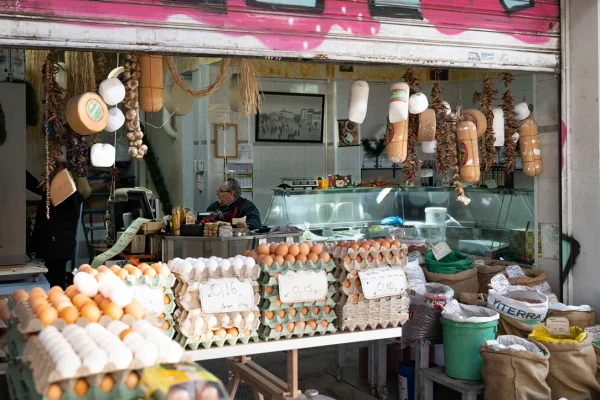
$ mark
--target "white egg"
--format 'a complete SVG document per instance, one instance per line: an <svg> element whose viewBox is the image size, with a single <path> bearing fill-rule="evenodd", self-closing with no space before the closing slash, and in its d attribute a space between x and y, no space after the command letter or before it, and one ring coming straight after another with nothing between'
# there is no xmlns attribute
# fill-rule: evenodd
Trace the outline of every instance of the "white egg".
<svg viewBox="0 0 600 400"><path fill-rule="evenodd" d="M100 373L104 368L108 362L108 357L107 353L103 350L98 348L94 351L89 353L84 357L82 358L83 362L83 365L89 369L91 373Z"/></svg>
<svg viewBox="0 0 600 400"><path fill-rule="evenodd" d="M191 292L188 292L184 295L183 300L184 302L188 303L192 301L193 299L192 293Z"/></svg>
<svg viewBox="0 0 600 400"><path fill-rule="evenodd" d="M55 364L56 370L60 373L63 378L70 378L74 377L77 371L81 365L81 359L75 355L66 355L58 360Z"/></svg>
<svg viewBox="0 0 600 400"><path fill-rule="evenodd" d="M131 287L125 287L119 290L118 291L117 286L113 286L110 292L110 300L116 304L120 307L124 308L132 302L134 295L133 291Z"/></svg>
<svg viewBox="0 0 600 400"><path fill-rule="evenodd" d="M231 264L236 272L239 272L239 269L240 271L244 264L244 263L241 259L235 258L231 263Z"/></svg>
<svg viewBox="0 0 600 400"><path fill-rule="evenodd" d="M187 262L188 262L192 263L196 260L193 258L189 257L184 260Z"/></svg>
<svg viewBox="0 0 600 400"><path fill-rule="evenodd" d="M218 321L215 315L209 315L207 321L205 321L208 327L208 329L210 329L214 328L217 324Z"/></svg>
<svg viewBox="0 0 600 400"><path fill-rule="evenodd" d="M254 259L250 257L247 257L244 261L244 265L248 268L252 268L254 267L256 263Z"/></svg>
<svg viewBox="0 0 600 400"><path fill-rule="evenodd" d="M45 339L46 338L51 337L59 334L59 332L57 328L51 325L50 325L41 330L38 336L38 338L42 343Z"/></svg>
<svg viewBox="0 0 600 400"><path fill-rule="evenodd" d="M172 363L176 363L181 361L184 352L182 347L177 344L176 342L170 341L169 342L165 344L165 345L167 349L167 362Z"/></svg>
<svg viewBox="0 0 600 400"><path fill-rule="evenodd" d="M219 267L224 270L228 269L231 265L231 264L228 259L223 259L219 261L218 264Z"/></svg>
<svg viewBox="0 0 600 400"><path fill-rule="evenodd" d="M125 369L130 365L133 360L133 354L130 349L124 348L118 348L117 351L110 351L108 357L108 362L113 364L119 369Z"/></svg>
<svg viewBox="0 0 600 400"><path fill-rule="evenodd" d="M245 320L248 322L253 322L255 320L255 316L254 313L250 312L247 312L245 315Z"/></svg>
<svg viewBox="0 0 600 400"><path fill-rule="evenodd" d="M92 298L97 295L98 291L98 283L95 278L87 273L78 272L74 277L73 281L79 292L83 293L88 297Z"/></svg>
<svg viewBox="0 0 600 400"><path fill-rule="evenodd" d="M139 361L145 366L152 366L157 363L159 353L157 346L152 343L148 342L143 348L138 349L134 351L134 358Z"/></svg>
<svg viewBox="0 0 600 400"><path fill-rule="evenodd" d="M227 326L229 325L231 321L230 317L226 314L221 317L221 325L223 326Z"/></svg>
<svg viewBox="0 0 600 400"><path fill-rule="evenodd" d="M204 319L202 318L198 318L194 321L193 334L196 335L200 335L202 332L204 325Z"/></svg>
<svg viewBox="0 0 600 400"><path fill-rule="evenodd" d="M148 321L144 320L138 320L133 323L132 327L134 331L139 333L143 336L146 337L147 332L151 330L153 328L151 324Z"/></svg>
<svg viewBox="0 0 600 400"><path fill-rule="evenodd" d="M212 256L208 259L211 260L215 260L217 261L221 259L215 256Z"/></svg>
<svg viewBox="0 0 600 400"><path fill-rule="evenodd" d="M206 268L207 267L210 273L215 272L218 267L218 265L217 261L213 260L209 260L206 264Z"/></svg>
<svg viewBox="0 0 600 400"><path fill-rule="evenodd" d="M245 259L245 256L241 255L237 255L233 258L238 259L242 260Z"/></svg>
<svg viewBox="0 0 600 400"><path fill-rule="evenodd" d="M242 322L243 318L241 314L240 313L236 313L233 320L233 324L236 326L240 326L240 325Z"/></svg>
<svg viewBox="0 0 600 400"><path fill-rule="evenodd" d="M120 321L111 321L107 326L107 330L113 334L118 335L123 331L129 328L128 325Z"/></svg>
<svg viewBox="0 0 600 400"><path fill-rule="evenodd" d="M84 328L86 332L89 336L94 337L100 336L106 333L106 329L96 322L91 322L93 323L90 323Z"/></svg>
<svg viewBox="0 0 600 400"><path fill-rule="evenodd" d="M133 333L129 333L124 339L123 342L128 348L133 349L135 343L137 343L141 341L144 341L143 337L138 333L136 332L131 332Z"/></svg>

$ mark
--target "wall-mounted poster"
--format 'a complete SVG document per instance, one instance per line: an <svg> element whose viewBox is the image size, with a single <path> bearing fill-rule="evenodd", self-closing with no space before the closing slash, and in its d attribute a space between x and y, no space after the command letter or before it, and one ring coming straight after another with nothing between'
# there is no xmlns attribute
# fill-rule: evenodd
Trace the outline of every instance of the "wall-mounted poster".
<svg viewBox="0 0 600 400"><path fill-rule="evenodd" d="M338 147L359 146L359 139L358 124L355 123L349 120L338 120Z"/></svg>
<svg viewBox="0 0 600 400"><path fill-rule="evenodd" d="M261 109L256 117L256 142L263 142L323 143L324 103L325 95L307 94L264 92Z"/></svg>

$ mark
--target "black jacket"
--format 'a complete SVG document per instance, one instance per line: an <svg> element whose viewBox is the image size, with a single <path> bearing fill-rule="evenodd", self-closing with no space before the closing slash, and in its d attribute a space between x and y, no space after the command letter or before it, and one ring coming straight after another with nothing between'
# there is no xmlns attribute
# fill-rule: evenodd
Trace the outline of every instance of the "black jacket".
<svg viewBox="0 0 600 400"><path fill-rule="evenodd" d="M215 202L209 206L207 210L208 212L219 211L226 213L233 213L237 205L237 212L234 218L239 218L246 217L246 223L250 230L260 229L262 225L259 211L253 203L245 198L240 197L227 206L220 207L218 202Z"/></svg>
<svg viewBox="0 0 600 400"><path fill-rule="evenodd" d="M50 205L50 219L46 219L46 193L42 188L38 188L39 183L37 179L27 171L26 174L26 186L28 190L42 197L37 210L32 237L32 249L35 253L36 258L46 260L50 259L71 260L74 256L76 242L77 228L82 200L80 193L76 192L56 207Z"/></svg>

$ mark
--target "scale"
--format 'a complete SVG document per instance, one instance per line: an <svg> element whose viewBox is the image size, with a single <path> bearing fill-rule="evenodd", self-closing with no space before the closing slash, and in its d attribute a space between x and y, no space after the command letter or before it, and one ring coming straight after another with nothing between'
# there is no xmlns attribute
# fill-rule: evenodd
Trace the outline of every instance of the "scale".
<svg viewBox="0 0 600 400"><path fill-rule="evenodd" d="M282 185L286 185L291 188L308 188L317 187L318 185L317 179L313 178L301 177L299 178L280 178L282 181Z"/></svg>

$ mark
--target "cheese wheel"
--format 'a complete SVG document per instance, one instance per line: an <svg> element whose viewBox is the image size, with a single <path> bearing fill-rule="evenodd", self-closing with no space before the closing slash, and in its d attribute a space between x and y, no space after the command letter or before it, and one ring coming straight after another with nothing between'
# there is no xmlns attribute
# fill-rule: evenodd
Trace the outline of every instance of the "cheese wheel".
<svg viewBox="0 0 600 400"><path fill-rule="evenodd" d="M436 126L436 117L434 109L427 109L418 115L418 119L419 123L417 141L420 142L430 141L435 138Z"/></svg>
<svg viewBox="0 0 600 400"><path fill-rule="evenodd" d="M504 113L502 108L498 107L492 110L494 118L493 121L493 131L495 140L494 141L494 146L499 147L504 146Z"/></svg>
<svg viewBox="0 0 600 400"><path fill-rule="evenodd" d="M138 58L140 68L139 89L138 88L140 108L147 112L157 112L161 110L163 106L164 98L163 67L163 57L158 55L140 55Z"/></svg>
<svg viewBox="0 0 600 400"><path fill-rule="evenodd" d="M479 157L478 150L477 130L474 123L470 121L460 121L457 125L458 154L460 170L460 177L463 182L470 183L474 183L479 181L480 177Z"/></svg>
<svg viewBox="0 0 600 400"><path fill-rule="evenodd" d="M425 111L428 107L428 100L425 94L419 92L414 94L410 96L409 101L409 106L408 106L410 114L419 114Z"/></svg>
<svg viewBox="0 0 600 400"><path fill-rule="evenodd" d="M537 176L541 174L543 170L542 167L542 162L537 123L531 119L526 119L520 123L519 130L519 144L522 158L523 170L526 176Z"/></svg>
<svg viewBox="0 0 600 400"><path fill-rule="evenodd" d="M69 125L72 130L81 135L87 135L100 132L106 128L108 121L108 110L106 105L100 96L94 93L89 92L81 95L72 97L67 103L65 110L66 118Z"/></svg>
<svg viewBox="0 0 600 400"><path fill-rule="evenodd" d="M76 186L71 174L67 169L63 169L56 174L53 178L50 183L50 198L52 205L56 207L74 193L77 191Z"/></svg>
<svg viewBox="0 0 600 400"><path fill-rule="evenodd" d="M408 124L408 120L392 124L392 136L390 141L386 147L386 152L389 160L395 163L401 163L405 161L407 154L408 125Z"/></svg>
<svg viewBox="0 0 600 400"><path fill-rule="evenodd" d="M365 81L357 80L352 83L350 91L348 110L348 116L350 121L360 124L362 124L366 116L368 103L369 89L368 83Z"/></svg>
<svg viewBox="0 0 600 400"><path fill-rule="evenodd" d="M389 119L390 123L394 123L403 121L407 120L409 115L408 111L409 93L410 89L407 83L403 82L399 82L401 83L396 83L391 86L392 95L391 95L389 107Z"/></svg>
<svg viewBox="0 0 600 400"><path fill-rule="evenodd" d="M466 120L474 123L476 127L478 138L482 136L485 132L487 128L487 121L485 116L480 110L474 109L468 109L463 111L463 114Z"/></svg>

